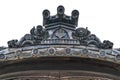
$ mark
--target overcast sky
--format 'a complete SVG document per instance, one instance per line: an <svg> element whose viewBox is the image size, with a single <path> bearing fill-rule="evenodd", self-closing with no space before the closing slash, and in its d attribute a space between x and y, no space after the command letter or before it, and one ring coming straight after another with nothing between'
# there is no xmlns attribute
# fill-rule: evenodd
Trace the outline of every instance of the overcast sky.
<svg viewBox="0 0 120 80"><path fill-rule="evenodd" d="M101 40L101 41L105 40L109 40L113 42L114 44L114 48L119 47L120 47L120 35L119 37L120 31L120 0L0 0L0 46L7 46L7 41L9 40L16 39L20 40L19 39L25 35L23 34L29 33L30 30L33 26L42 25L43 20L42 19L42 11L45 9L49 9L51 14L52 15L56 14L56 9L59 5L63 5L65 8L65 14L70 15L71 15L71 11L75 9L79 10L80 14L79 18L78 27L88 27L88 28L91 32L92 33L97 35Z"/></svg>

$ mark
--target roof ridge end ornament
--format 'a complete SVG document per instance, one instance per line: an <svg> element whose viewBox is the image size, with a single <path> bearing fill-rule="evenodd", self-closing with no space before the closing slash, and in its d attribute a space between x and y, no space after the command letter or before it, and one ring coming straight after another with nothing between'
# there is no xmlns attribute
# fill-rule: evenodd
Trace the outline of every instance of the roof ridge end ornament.
<svg viewBox="0 0 120 80"><path fill-rule="evenodd" d="M67 16L64 12L65 12L65 10L64 6L61 5L57 7L57 14L53 16L50 16L50 11L46 9L43 11L43 26L44 26L57 22L61 22L74 25L76 28L78 24L79 12L78 10L74 10L71 12L71 16Z"/></svg>

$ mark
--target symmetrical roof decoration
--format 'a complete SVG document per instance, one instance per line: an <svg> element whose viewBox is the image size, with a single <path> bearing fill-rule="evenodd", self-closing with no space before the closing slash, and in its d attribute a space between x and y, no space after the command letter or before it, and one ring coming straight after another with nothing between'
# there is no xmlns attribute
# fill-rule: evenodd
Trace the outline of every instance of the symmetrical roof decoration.
<svg viewBox="0 0 120 80"><path fill-rule="evenodd" d="M69 56L78 54L78 55L82 53L82 54L86 55L88 52L91 56L91 54L95 53L93 57L98 59L97 55L100 56L99 59L101 56L105 56L109 54L108 53L112 55L114 58L112 59L120 59L120 52L117 50L112 49L113 45L113 43L107 40L104 40L102 43L100 40L95 34L91 34L91 33L88 29L88 28L77 27L78 20L79 14L78 10L73 10L70 17L63 13L65 11L64 7L60 5L57 9L57 14L54 16L50 16L50 12L47 9L43 11L43 26L39 25L35 27L34 27L30 30L30 34L25 34L19 41L17 40L12 40L8 41L8 46L9 48L2 51L1 50L0 58L7 59L8 53L16 53L13 55L18 56L20 56L25 51L30 51L29 55L40 53L38 54L42 56L47 55L56 55L63 56L63 54L62 53L64 53L64 56L68 56L68 54L72 54ZM96 52L97 53L99 54L96 55ZM22 57L26 57L24 56L22 55ZM15 59L16 57L12 58ZM62 51L64 52L60 53ZM43 49L44 47L44 51ZM80 55L79 57L81 57ZM109 59L109 56L108 57Z"/></svg>
<svg viewBox="0 0 120 80"><path fill-rule="evenodd" d="M96 35L91 33L88 29L89 28L78 27L78 21L79 13L77 10L73 10L70 17L63 13L65 10L63 6L58 6L57 10L57 14L53 16L50 16L50 14L49 10L44 10L43 13L43 26L41 25L36 26L31 29L29 34L25 34L20 40L12 40L8 41L8 48L2 49L4 48L1 48L0 55L0 80L19 80L17 79L27 80L30 78L29 80L36 79L35 75L36 76L39 77L42 75L44 78L46 75L50 78L53 78L49 75L54 75L52 74L48 75L49 72L53 72L49 70L57 70L60 72L57 72L58 78L56 79L49 79L52 80L60 80L67 79L67 78L79 80L79 78L86 80L93 80L91 79L99 80L97 79L104 80L115 80L120 79L120 49L113 49L113 43L108 40L104 40L102 43L101 41ZM48 70L48 72L44 74L45 73L39 70ZM68 70L67 74L61 71L64 70ZM23 78L28 74L27 78ZM62 77L63 76L64 76L66 75L69 77ZM74 78L70 78L71 75ZM34 71L30 72L32 71L30 70L36 70ZM55 74L54 78L56 76L56 72ZM14 77L17 76L17 78ZM69 72L70 69L70 73Z"/></svg>
<svg viewBox="0 0 120 80"><path fill-rule="evenodd" d="M65 9L64 8L63 6L59 6L57 9L57 14L53 16L50 16L50 13L48 9L47 11L47 9L43 11L43 26L45 26L51 24L52 24L56 23L54 24L59 23L62 22L60 23L70 24L72 26L76 27L78 23L78 20L79 14L78 10L73 10L71 14L71 16L68 16L64 14Z"/></svg>
<svg viewBox="0 0 120 80"><path fill-rule="evenodd" d="M91 34L91 32L87 29L89 28L85 28L79 27L81 28L76 28L77 26L79 14L78 10L73 10L70 17L65 14L64 13L65 10L63 6L59 6L57 9L57 14L54 16L50 16L50 14L49 10L44 10L43 13L43 26L39 25L35 27L37 28L33 27L30 31L30 34L24 34L26 35L22 37L20 41L16 40L14 40L8 41L8 44L9 48L15 48L27 46L42 45L40 44L45 45L47 44L48 45L54 44L59 45L65 44L66 45L77 45L82 46L80 45L87 46L91 46L91 45L98 48L105 49L112 49L113 45L113 43L107 40L106 40L102 42L100 40L95 34ZM42 27L44 26L45 28Z"/></svg>

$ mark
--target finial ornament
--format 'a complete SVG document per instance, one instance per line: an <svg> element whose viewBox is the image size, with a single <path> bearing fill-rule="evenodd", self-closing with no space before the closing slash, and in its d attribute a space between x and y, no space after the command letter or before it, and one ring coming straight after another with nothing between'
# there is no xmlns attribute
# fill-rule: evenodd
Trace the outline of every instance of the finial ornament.
<svg viewBox="0 0 120 80"><path fill-rule="evenodd" d="M65 8L61 5L57 7L57 14L53 16L50 16L50 13L48 9L47 11L47 9L43 11L43 26L45 26L56 23L62 23L69 24L75 27L77 26L79 15L79 11L77 10L73 10L71 14L71 16L67 16L65 13Z"/></svg>
<svg viewBox="0 0 120 80"><path fill-rule="evenodd" d="M65 9L61 4L60 6L58 6L57 10L57 14L59 17L63 17Z"/></svg>

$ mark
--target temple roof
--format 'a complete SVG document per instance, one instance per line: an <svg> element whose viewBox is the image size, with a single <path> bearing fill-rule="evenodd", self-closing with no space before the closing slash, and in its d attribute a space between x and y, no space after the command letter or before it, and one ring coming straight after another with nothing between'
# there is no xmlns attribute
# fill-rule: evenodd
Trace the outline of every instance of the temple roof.
<svg viewBox="0 0 120 80"><path fill-rule="evenodd" d="M52 80L54 79L50 75L54 76L58 75L56 79L54 80L63 80L63 78L60 78L62 75L67 76L65 79L72 77L70 80L74 79L79 80L81 76L83 80L93 80L91 79L98 80L98 79L105 80L109 80L107 79L114 80L119 80L120 78L120 49L115 49L113 48L113 44L111 41L107 40L101 41L99 37L98 37L89 30L88 27L84 28L78 26L78 20L79 14L78 10L73 10L70 17L63 12L65 11L64 7L60 5L57 9L57 14L53 16L50 16L50 12L47 9L43 11L43 25L38 25L32 28L31 29L29 34L26 34L19 40L16 39L8 41L8 47L1 47L0 50L0 80L12 80L17 79L28 80L28 78L31 80L39 79L41 80L44 78L37 78L39 77L43 77ZM57 74L56 72L54 73L55 70L57 70ZM46 73L43 72L46 71Z"/></svg>
<svg viewBox="0 0 120 80"><path fill-rule="evenodd" d="M102 60L120 64L120 51L116 49L113 49L113 44L112 42L108 40L104 40L103 42L94 34L92 34L90 30L87 29L89 28L78 27L79 10L73 10L71 14L71 16L69 16L64 13L65 9L64 7L60 5L57 9L57 14L53 16L50 16L50 12L47 9L43 11L43 27L42 25L38 25L35 27L34 27L31 29L29 34L25 34L20 40L12 40L8 41L8 48L5 49L0 51L0 59L1 61L8 60L14 60L28 58L35 56L38 57L45 57L43 56L50 57L71 57L88 58Z"/></svg>

